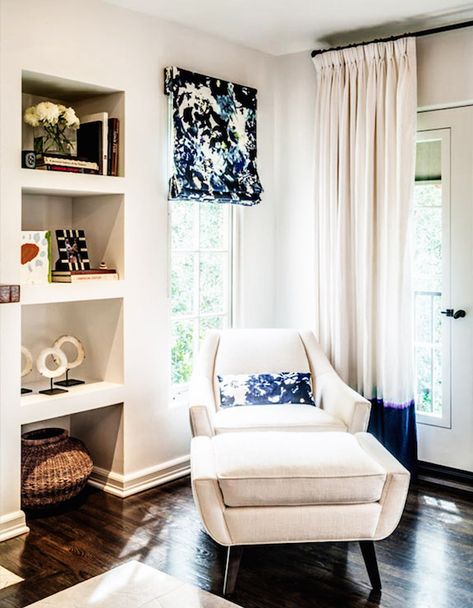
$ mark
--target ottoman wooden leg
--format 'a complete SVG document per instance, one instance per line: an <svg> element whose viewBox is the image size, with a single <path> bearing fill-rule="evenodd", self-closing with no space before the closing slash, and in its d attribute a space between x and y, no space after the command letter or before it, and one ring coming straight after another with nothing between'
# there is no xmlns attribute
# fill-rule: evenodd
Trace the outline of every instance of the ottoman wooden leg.
<svg viewBox="0 0 473 608"><path fill-rule="evenodd" d="M360 541L359 543L360 547L371 584L373 589L377 591L382 589L381 582L374 545L374 541Z"/></svg>
<svg viewBox="0 0 473 608"><path fill-rule="evenodd" d="M243 546L228 546L227 551L226 562L223 589L223 595L227 595L234 592L237 577L243 550Z"/></svg>

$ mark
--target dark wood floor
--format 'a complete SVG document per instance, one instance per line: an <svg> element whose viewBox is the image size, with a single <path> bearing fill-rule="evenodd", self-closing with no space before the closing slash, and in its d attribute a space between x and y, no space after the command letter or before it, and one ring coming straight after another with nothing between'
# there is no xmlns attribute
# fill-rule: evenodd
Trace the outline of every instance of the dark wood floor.
<svg viewBox="0 0 473 608"><path fill-rule="evenodd" d="M384 587L381 597L372 594L357 543L338 544L265 546L248 548L243 556L234 601L246 608L329 608L381 606L387 608L465 608L473 607L473 502L467 497L452 496L440 490L419 486L412 488L401 524L390 538L377 544L378 556ZM202 530L193 503L188 478L123 500L88 488L79 504L53 514L30 517L31 534L0 544L0 564L24 578L25 582L0 591L0 608L20 608L134 558L183 580L220 595L224 553Z"/></svg>

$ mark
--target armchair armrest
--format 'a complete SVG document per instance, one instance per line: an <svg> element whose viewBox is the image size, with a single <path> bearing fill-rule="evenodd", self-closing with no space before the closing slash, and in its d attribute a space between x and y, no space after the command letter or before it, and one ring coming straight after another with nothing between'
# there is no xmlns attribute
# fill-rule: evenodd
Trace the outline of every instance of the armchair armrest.
<svg viewBox="0 0 473 608"><path fill-rule="evenodd" d="M214 430L213 419L215 412L215 401L212 384L209 378L202 376L194 375L191 381L189 391L189 410L191 429L193 437L202 436L210 436L214 435Z"/></svg>
<svg viewBox="0 0 473 608"><path fill-rule="evenodd" d="M343 421L347 427L348 432L353 433L362 432L366 431L368 425L371 406L370 402L356 392L343 382L343 381L333 369L316 377L316 399L318 404L326 411L330 414L337 417Z"/></svg>
<svg viewBox="0 0 473 608"><path fill-rule="evenodd" d="M312 376L315 381L316 401L324 410L342 420L350 433L362 432L366 431L368 425L371 406L370 402L350 388L338 375L325 354L312 331L306 330L300 330L300 337L304 345L310 365Z"/></svg>
<svg viewBox="0 0 473 608"><path fill-rule="evenodd" d="M374 540L381 540L391 534L395 529L400 521L406 500L410 481L410 472L399 462L371 435L367 433L357 433L356 438L361 446L377 463L383 467L386 472L386 479L382 495L379 502L382 508L377 526L374 535Z"/></svg>
<svg viewBox="0 0 473 608"><path fill-rule="evenodd" d="M217 408L213 387L213 381L214 365L219 339L219 331L210 331L202 344L196 364L191 378L189 390L189 409L191 428L193 437L200 436L210 436L214 435L214 426L213 421Z"/></svg>
<svg viewBox="0 0 473 608"><path fill-rule="evenodd" d="M195 501L205 528L211 537L220 544L228 546L233 544L225 519L225 507L219 485L215 465L214 455L210 439L206 437L195 437L191 443L191 471L192 489Z"/></svg>

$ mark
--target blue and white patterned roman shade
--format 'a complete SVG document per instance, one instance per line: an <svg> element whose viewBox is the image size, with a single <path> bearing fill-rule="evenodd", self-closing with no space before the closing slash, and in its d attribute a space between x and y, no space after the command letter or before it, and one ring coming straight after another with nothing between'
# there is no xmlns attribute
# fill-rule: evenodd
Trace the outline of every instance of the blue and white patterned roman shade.
<svg viewBox="0 0 473 608"><path fill-rule="evenodd" d="M254 205L260 202L262 189L257 170L256 121L257 93L255 89L174 67L167 67L165 71L165 93L170 96L172 120L173 171L170 181L169 200L196 200L205 202L230 203L245 205Z"/></svg>

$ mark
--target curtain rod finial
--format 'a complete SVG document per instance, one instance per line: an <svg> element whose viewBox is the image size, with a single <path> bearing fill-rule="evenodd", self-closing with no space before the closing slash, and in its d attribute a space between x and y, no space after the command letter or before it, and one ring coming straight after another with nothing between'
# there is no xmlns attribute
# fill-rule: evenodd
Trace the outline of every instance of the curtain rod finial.
<svg viewBox="0 0 473 608"><path fill-rule="evenodd" d="M315 56L321 51L330 49L331 47L330 43L321 40L317 40L315 43L315 48L311 53L311 57Z"/></svg>

